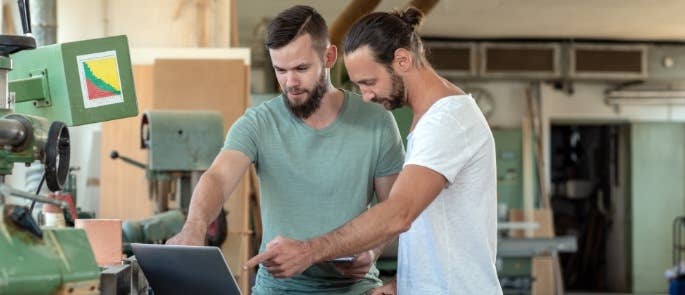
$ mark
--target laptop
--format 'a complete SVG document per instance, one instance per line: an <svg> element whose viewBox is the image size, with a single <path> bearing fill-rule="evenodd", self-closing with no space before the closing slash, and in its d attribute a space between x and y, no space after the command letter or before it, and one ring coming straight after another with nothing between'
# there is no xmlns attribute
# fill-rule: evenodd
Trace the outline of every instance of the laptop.
<svg viewBox="0 0 685 295"><path fill-rule="evenodd" d="M196 294L205 294L240 295L241 292L219 248L215 247L163 245L131 243L132 249L149 284L155 295Z"/></svg>

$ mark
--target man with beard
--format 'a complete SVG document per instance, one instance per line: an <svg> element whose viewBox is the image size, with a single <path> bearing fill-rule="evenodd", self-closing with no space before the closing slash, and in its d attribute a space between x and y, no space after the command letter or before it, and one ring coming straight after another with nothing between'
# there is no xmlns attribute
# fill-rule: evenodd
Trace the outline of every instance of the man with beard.
<svg viewBox="0 0 685 295"><path fill-rule="evenodd" d="M268 264L272 275L283 278L298 274L313 263L375 247L399 235L398 270L396 282L375 290L373 294L486 294L502 294L495 269L496 249L496 174L494 141L486 121L471 96L438 75L426 60L421 40L416 31L423 15L414 7L402 12L369 14L355 23L347 34L344 42L345 64L351 80L360 87L364 100L379 103L390 109L406 105L413 110L413 118L404 167L393 187L388 200L370 209L345 225L322 236L301 241L289 238L278 237L267 244L267 250L251 259L246 267L259 263Z"/></svg>
<svg viewBox="0 0 685 295"><path fill-rule="evenodd" d="M263 241L269 241L280 235L304 239L323 234L338 227L367 210L374 193L382 203L387 197L393 183L402 167L404 153L398 130L392 115L381 107L364 103L357 94L337 89L331 83L329 73L337 58L337 48L329 43L327 27L322 17L312 7L295 6L280 13L268 26L265 44L269 51L274 69L283 94L249 110L230 128L223 149L200 180L191 200L189 215L182 232L170 240L169 244L201 245L209 222L218 216L220 209L250 164L254 162L260 181ZM305 269L298 275L288 279L277 279L271 275L268 262L259 268L252 294L306 293L311 294L362 294L381 285L374 263L380 252L380 247L355 253L355 260L350 263L321 262ZM259 251L263 251L267 248L264 242Z"/></svg>

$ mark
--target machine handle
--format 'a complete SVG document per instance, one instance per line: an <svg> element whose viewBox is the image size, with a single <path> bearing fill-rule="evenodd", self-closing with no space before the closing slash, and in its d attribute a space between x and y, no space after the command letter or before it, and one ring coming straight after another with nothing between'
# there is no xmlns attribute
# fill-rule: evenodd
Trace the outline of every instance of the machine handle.
<svg viewBox="0 0 685 295"><path fill-rule="evenodd" d="M40 195L15 189L9 186L4 184L0 184L0 193L7 196L13 196L35 201L38 202L50 204L57 206L61 208L68 207L67 203L60 200L52 199L45 196Z"/></svg>
<svg viewBox="0 0 685 295"><path fill-rule="evenodd" d="M122 160L127 163L142 169L147 170L147 165L127 157L119 155L118 151L114 150L110 152L110 158L112 159L116 159L118 158Z"/></svg>
<svg viewBox="0 0 685 295"><path fill-rule="evenodd" d="M18 4L20 12L20 17L22 22L23 32L25 35L31 33L31 27L30 8L28 0L18 0Z"/></svg>

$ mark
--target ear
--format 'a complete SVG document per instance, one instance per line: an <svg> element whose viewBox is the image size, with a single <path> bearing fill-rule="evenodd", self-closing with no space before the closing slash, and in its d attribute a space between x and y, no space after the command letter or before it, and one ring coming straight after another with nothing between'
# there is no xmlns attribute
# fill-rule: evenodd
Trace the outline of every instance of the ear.
<svg viewBox="0 0 685 295"><path fill-rule="evenodd" d="M326 49L324 57L325 67L327 68L331 68L335 63L337 59L337 48L336 46L331 44Z"/></svg>
<svg viewBox="0 0 685 295"><path fill-rule="evenodd" d="M395 71L399 73L405 72L412 68L414 62L413 55L407 50L403 48L399 48L395 50L393 61L392 65Z"/></svg>

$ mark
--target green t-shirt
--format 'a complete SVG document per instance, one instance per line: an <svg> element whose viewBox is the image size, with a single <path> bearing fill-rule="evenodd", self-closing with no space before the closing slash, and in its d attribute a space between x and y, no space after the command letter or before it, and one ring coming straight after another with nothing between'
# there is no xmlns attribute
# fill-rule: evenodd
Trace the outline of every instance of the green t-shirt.
<svg viewBox="0 0 685 295"><path fill-rule="evenodd" d="M223 150L237 150L248 156L255 165L260 182L263 234L260 252L264 250L266 244L278 235L301 240L321 235L339 227L364 212L373 196L373 179L399 173L402 167L404 152L397 126L391 113L378 105L364 103L358 95L346 91L342 108L335 121L328 126L319 130L312 128L290 113L281 95L250 109L233 125L228 133ZM373 267L365 279L357 281L343 276L326 262L309 267L303 274L287 279L275 279L263 268L259 268L253 294L305 293L338 294L361 294L380 284L377 268Z"/></svg>

